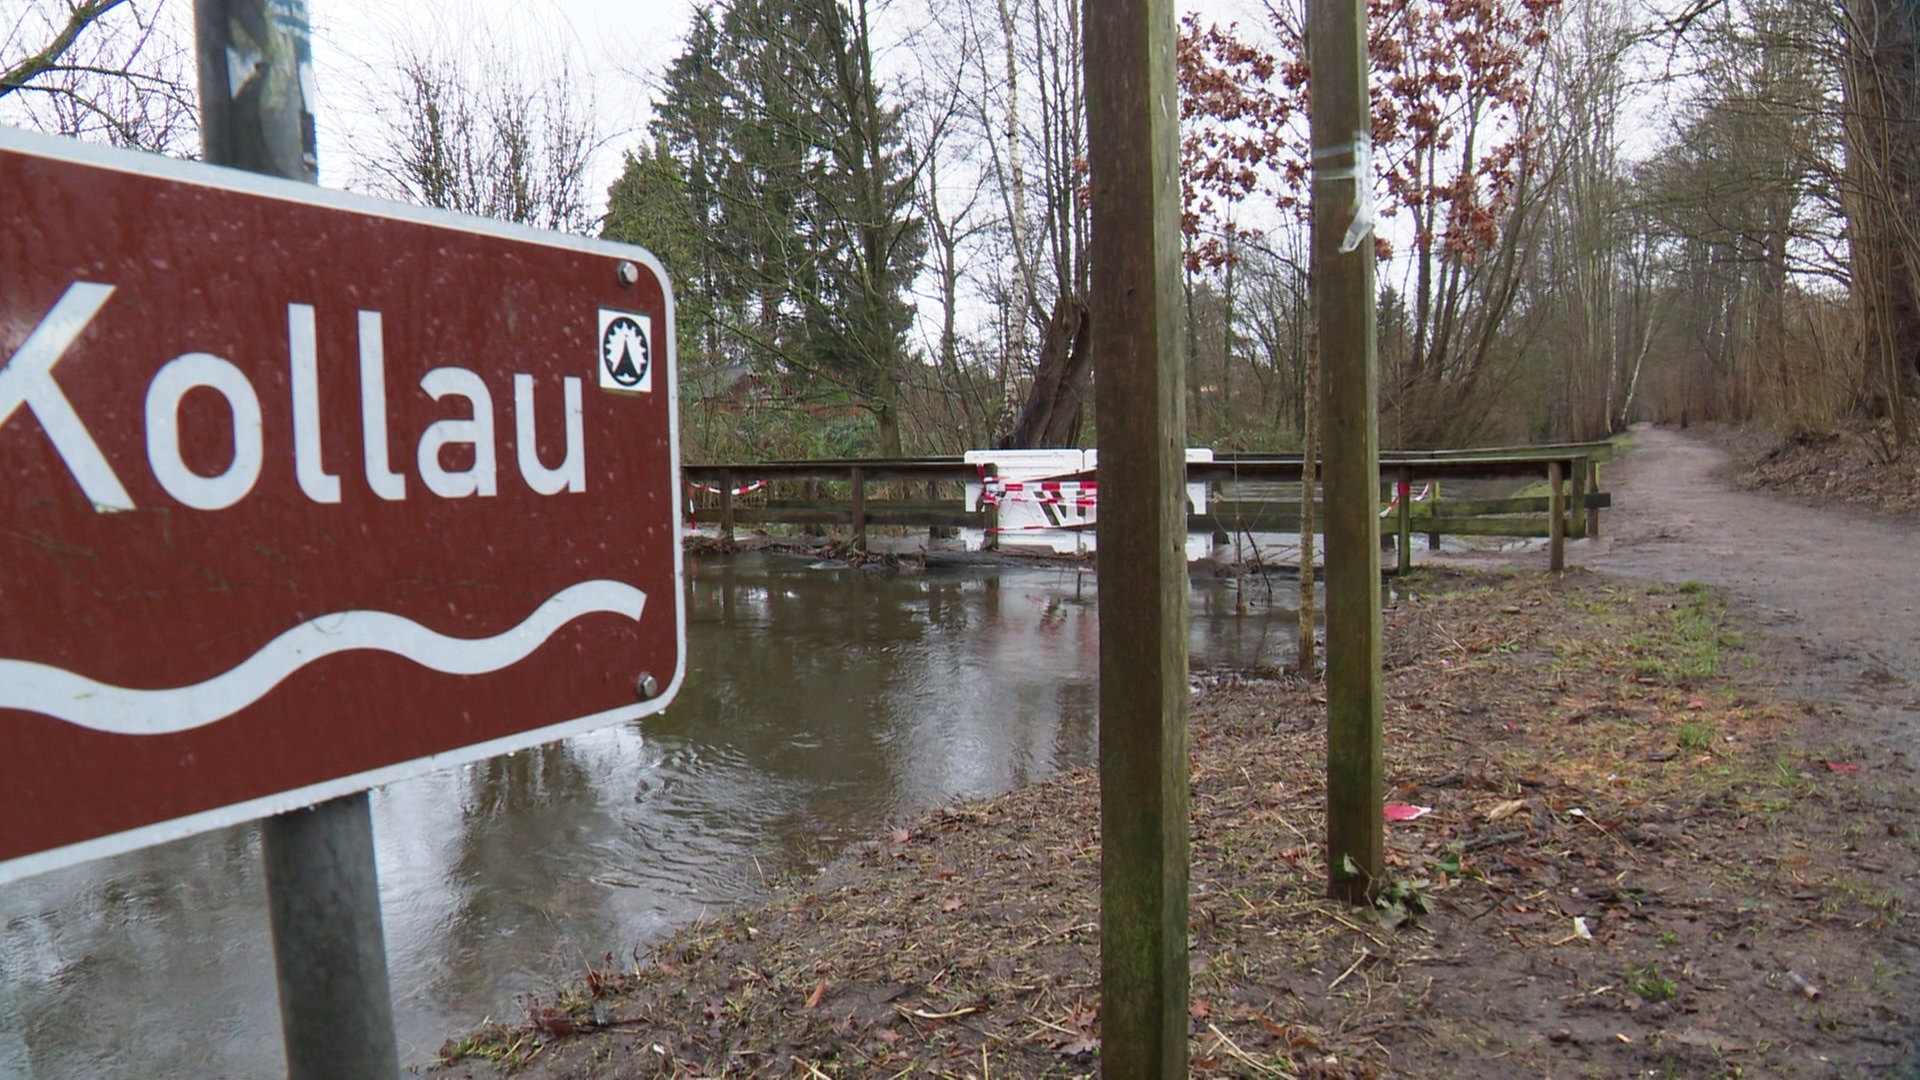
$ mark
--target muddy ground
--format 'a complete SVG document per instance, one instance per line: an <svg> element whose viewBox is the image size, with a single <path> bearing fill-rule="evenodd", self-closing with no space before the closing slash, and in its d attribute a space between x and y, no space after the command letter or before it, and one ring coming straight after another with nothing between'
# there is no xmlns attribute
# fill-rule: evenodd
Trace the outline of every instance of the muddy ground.
<svg viewBox="0 0 1920 1080"><path fill-rule="evenodd" d="M1920 870L1908 745L1919 720L1912 523L1737 491L1723 451L1650 429L1605 479L1619 506L1570 558L1595 569L1548 576L1538 550L1427 562L1387 613L1386 765L1391 802L1430 809L1386 828L1394 885L1375 910L1323 900L1323 699L1320 688L1280 672L1197 672L1192 707L1192 1068L1201 1076L1910 1076L1919 1062L1920 936L1910 922ZM885 830L826 872L766 905L693 926L648 955L609 957L559 994L527 1003L523 1014L448 1041L442 1068L450 1076L1075 1076L1098 1069L1097 778L1085 771Z"/></svg>

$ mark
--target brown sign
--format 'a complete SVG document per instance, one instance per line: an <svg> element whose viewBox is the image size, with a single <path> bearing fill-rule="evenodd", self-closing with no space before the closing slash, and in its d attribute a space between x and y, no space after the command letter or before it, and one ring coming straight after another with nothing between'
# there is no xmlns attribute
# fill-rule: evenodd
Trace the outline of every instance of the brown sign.
<svg viewBox="0 0 1920 1080"><path fill-rule="evenodd" d="M369 200L274 179L0 130L0 808L0 881L274 812L659 710L680 684L683 656L672 300L663 271L640 249Z"/></svg>

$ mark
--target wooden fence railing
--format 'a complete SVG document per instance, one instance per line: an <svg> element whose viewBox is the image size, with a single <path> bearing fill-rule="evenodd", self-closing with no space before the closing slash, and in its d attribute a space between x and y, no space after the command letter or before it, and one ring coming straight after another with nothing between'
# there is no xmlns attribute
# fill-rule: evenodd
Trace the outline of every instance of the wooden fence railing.
<svg viewBox="0 0 1920 1080"><path fill-rule="evenodd" d="M1423 534L1434 547L1442 535L1546 537L1551 567L1564 568L1564 539L1599 534L1599 511L1611 506L1611 497L1599 489L1600 466L1611 458L1612 444L1600 442L1445 451L1394 451L1381 454L1380 471L1390 511L1381 531L1396 538L1399 573L1410 570L1412 537ZM810 527L841 526L851 530L856 546L864 547L869 528L887 526L993 530L996 511L990 506L968 506L965 485L983 478L982 467L953 456L910 459L857 459L687 465L682 471L695 521L714 524L727 539L740 527L779 525ZM1299 528L1299 497L1237 497L1245 484L1299 483L1303 467L1299 455L1221 454L1211 462L1188 464L1188 482L1205 482L1222 494L1189 519L1190 528L1220 533L1289 531ZM1486 500L1445 498L1450 480L1545 479L1546 496ZM1065 483L1094 481L1091 471L1050 478ZM1431 494L1417 504L1412 496L1422 484Z"/></svg>

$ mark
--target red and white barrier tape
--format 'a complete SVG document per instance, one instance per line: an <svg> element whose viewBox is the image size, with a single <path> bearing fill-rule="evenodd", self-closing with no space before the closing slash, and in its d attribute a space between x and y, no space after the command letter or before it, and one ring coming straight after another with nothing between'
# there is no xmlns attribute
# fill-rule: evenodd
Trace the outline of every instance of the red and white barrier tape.
<svg viewBox="0 0 1920 1080"><path fill-rule="evenodd" d="M767 486L768 481L761 479L731 490L730 494L735 497L753 493L763 489ZM694 483L689 486L695 490L704 493L718 495L723 493L722 489L714 486L698 483Z"/></svg>
<svg viewBox="0 0 1920 1080"><path fill-rule="evenodd" d="M1097 505L1097 482L1015 481L1000 481L990 478L983 478L981 505L996 506L1006 502L1030 502L1049 505L1067 505L1089 510Z"/></svg>
<svg viewBox="0 0 1920 1080"><path fill-rule="evenodd" d="M1396 483L1393 497L1387 507L1380 512L1380 517L1385 518L1394 512L1408 493L1409 485L1404 483ZM1412 495L1411 501L1416 503L1429 501L1432 496L1432 483L1423 486L1418 493Z"/></svg>

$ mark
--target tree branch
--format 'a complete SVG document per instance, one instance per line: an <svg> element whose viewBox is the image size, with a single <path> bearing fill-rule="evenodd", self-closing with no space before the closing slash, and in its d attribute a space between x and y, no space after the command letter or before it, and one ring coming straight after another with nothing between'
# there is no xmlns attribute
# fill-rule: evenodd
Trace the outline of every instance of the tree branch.
<svg viewBox="0 0 1920 1080"><path fill-rule="evenodd" d="M56 66L60 58L67 53L85 30L112 9L128 2L128 0L88 0L70 9L66 23L49 43L39 52L0 72L0 97L22 88L31 80Z"/></svg>

